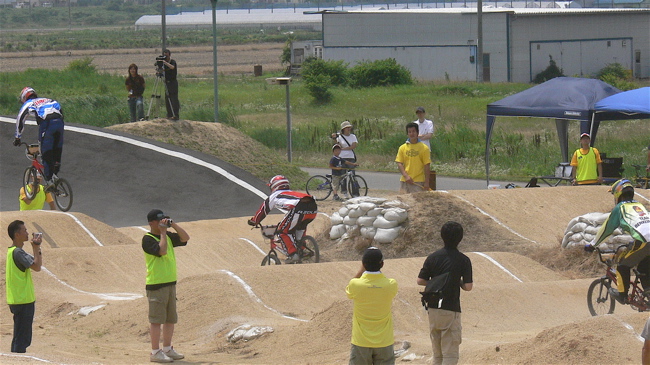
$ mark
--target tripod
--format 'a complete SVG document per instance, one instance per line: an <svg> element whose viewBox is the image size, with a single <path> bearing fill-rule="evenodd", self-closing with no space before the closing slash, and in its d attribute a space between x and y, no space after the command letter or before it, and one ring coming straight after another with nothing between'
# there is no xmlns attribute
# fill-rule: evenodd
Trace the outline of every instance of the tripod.
<svg viewBox="0 0 650 365"><path fill-rule="evenodd" d="M152 108L154 109L155 117L159 117L162 102L169 103L171 106L171 101L169 98L166 84L164 81L164 71L156 71L156 77L149 106L146 117L148 121L151 115ZM165 97L164 100L161 96L161 92L164 84Z"/></svg>

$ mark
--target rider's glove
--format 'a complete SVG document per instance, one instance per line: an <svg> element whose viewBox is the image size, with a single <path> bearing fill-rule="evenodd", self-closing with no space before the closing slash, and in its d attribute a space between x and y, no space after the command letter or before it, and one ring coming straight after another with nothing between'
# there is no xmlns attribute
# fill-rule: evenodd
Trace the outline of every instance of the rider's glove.
<svg viewBox="0 0 650 365"><path fill-rule="evenodd" d="M594 246L590 244L586 244L584 247L584 251L590 253L594 252L595 250L595 246Z"/></svg>
<svg viewBox="0 0 650 365"><path fill-rule="evenodd" d="M19 138L15 138L13 142L13 146L19 146L21 143L21 139Z"/></svg>
<svg viewBox="0 0 650 365"><path fill-rule="evenodd" d="M253 226L257 225L256 224L253 220L250 219L247 221L248 225Z"/></svg>

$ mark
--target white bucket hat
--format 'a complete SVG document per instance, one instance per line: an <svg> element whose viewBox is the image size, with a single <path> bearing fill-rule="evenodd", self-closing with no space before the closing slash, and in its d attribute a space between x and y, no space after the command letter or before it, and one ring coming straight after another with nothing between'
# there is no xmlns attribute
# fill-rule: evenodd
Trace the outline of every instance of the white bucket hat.
<svg viewBox="0 0 650 365"><path fill-rule="evenodd" d="M341 131L346 128L351 127L349 128L353 127L351 123L349 121L345 121L341 123Z"/></svg>

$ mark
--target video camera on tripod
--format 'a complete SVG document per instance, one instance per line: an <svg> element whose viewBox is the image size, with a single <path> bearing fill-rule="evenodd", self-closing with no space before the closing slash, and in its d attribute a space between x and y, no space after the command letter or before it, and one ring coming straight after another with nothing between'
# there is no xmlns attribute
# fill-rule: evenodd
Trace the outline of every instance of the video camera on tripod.
<svg viewBox="0 0 650 365"><path fill-rule="evenodd" d="M166 58L166 56L162 55L156 57L156 61L154 65L156 68L156 76L160 77L164 75L164 66L163 62Z"/></svg>

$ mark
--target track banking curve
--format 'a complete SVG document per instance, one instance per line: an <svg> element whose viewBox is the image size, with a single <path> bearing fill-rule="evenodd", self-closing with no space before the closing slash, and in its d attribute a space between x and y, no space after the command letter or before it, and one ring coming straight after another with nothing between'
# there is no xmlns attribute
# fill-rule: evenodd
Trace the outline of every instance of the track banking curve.
<svg viewBox="0 0 650 365"><path fill-rule="evenodd" d="M230 218L250 215L258 208L267 188L263 182L249 173L212 156L184 148L101 128L66 123L65 140L60 174L72 184L75 199L71 211L85 214L114 227L120 227L146 224L145 220L146 214L151 208L158 208L180 221ZM15 122L13 118L0 117L0 153L3 172L0 176L0 211L18 211L18 195L24 170L29 164L22 149L12 145ZM29 122L23 134L23 141L30 143L36 142L37 128L34 122Z"/></svg>

